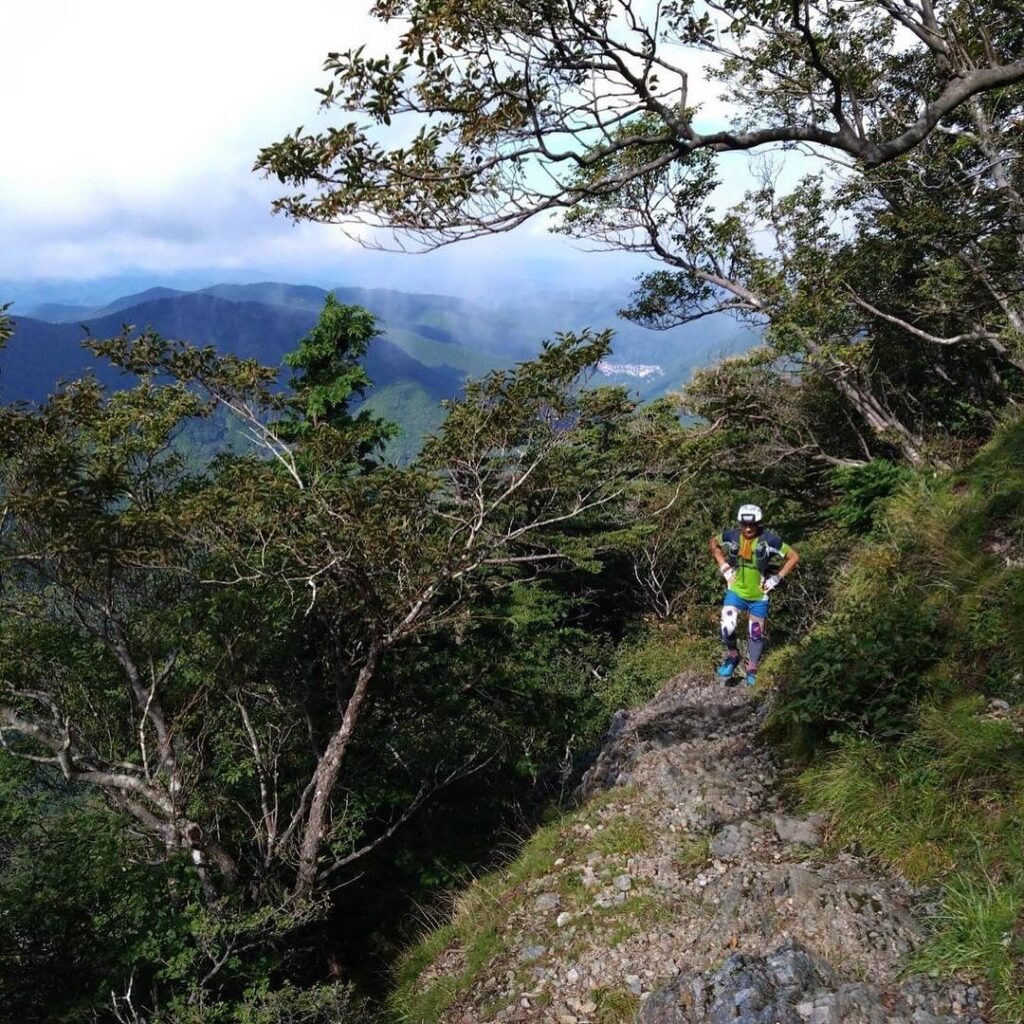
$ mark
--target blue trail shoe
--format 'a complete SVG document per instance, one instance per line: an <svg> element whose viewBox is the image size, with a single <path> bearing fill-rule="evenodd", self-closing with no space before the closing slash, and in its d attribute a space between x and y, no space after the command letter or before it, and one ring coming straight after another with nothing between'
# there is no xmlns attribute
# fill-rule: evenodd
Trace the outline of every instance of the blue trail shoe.
<svg viewBox="0 0 1024 1024"><path fill-rule="evenodd" d="M733 674L739 662L739 658L726 657L722 664L718 667L717 672L718 676L724 679L729 679Z"/></svg>
<svg viewBox="0 0 1024 1024"><path fill-rule="evenodd" d="M757 677L755 671L748 671L745 676L745 683L747 687L751 687L755 686Z"/></svg>

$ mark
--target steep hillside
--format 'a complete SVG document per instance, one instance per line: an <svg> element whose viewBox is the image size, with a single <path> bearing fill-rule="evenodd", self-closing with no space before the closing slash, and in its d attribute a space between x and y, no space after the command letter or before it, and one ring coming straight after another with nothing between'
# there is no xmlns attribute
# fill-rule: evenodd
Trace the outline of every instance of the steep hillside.
<svg viewBox="0 0 1024 1024"><path fill-rule="evenodd" d="M276 366L315 322L328 293L322 288L274 283L244 285L219 285L194 293L156 287L93 309L52 304L37 309L54 323L31 317L16 317L16 335L6 352L0 352L0 394L7 400L42 400L58 382L92 372L114 387L125 380L117 371L93 359L81 345L84 327L98 339L118 333L126 323L153 328L165 336L205 344ZM440 296L406 294L394 291L340 288L335 291L340 302L368 307L379 318L382 334L370 348L364 363L374 386L367 398L370 407L399 425L402 432L389 447L389 455L405 460L418 450L423 438L441 423L441 400L455 398L468 378L531 356L541 337L529 334L526 325L463 301Z"/></svg>
<svg viewBox="0 0 1024 1024"><path fill-rule="evenodd" d="M332 290L340 302L365 306L380 319L388 338L425 365L450 365L474 375L533 355L540 341L556 332L612 328L615 332L613 356L602 369L603 378L628 386L644 398L656 397L686 381L695 369L706 365L722 355L742 351L758 341L756 333L726 318L689 324L670 331L651 331L618 316L620 307L628 301L628 292L596 292L583 287L570 292L519 289L497 297L494 305L484 305L448 295L415 293L396 290L340 286ZM31 318L55 322L77 323L102 318L117 312L129 317L133 308L153 300L195 294L207 295L244 305L250 303L310 314L318 313L328 292L325 288L276 282L215 285L191 293L157 286L95 307L48 302L28 309Z"/></svg>
<svg viewBox="0 0 1024 1024"><path fill-rule="evenodd" d="M367 396L369 407L400 425L403 434L389 446L391 456L408 459L442 420L441 400L457 396L465 380L534 355L541 340L557 331L615 328L614 356L601 362L595 380L623 385L647 400L681 384L693 370L721 353L748 347L756 339L729 323L710 328L694 325L670 336L638 327L619 317L615 300L607 295L520 294L490 309L452 296L404 293L396 290L338 287L332 292L341 303L364 306L378 317L383 336L372 345L364 363L375 388ZM93 359L81 346L84 325L98 339L118 333L126 323L153 328L165 336L205 344L277 366L315 322L328 291L320 287L273 282L246 284L220 284L191 293L158 286L94 307L48 303L33 310L35 317L16 317L16 335L6 352L0 352L0 395L6 400L42 400L58 381L92 371L113 387L125 378Z"/></svg>
<svg viewBox="0 0 1024 1024"><path fill-rule="evenodd" d="M836 538L834 527L807 541L818 590L832 586L824 612L796 642L769 655L755 696L709 685L709 670L678 676L648 707L616 715L608 741L584 785L585 803L539 831L509 865L473 883L456 901L451 919L409 953L400 973L395 1012L411 1022L551 1021L566 1024L741 1022L920 1022L1024 1020L1024 631L1024 421L1013 420L961 472L913 474L886 504L870 493L848 494L835 517L875 525L825 576L819 550Z"/></svg>
<svg viewBox="0 0 1024 1024"><path fill-rule="evenodd" d="M118 334L126 322L155 329L164 336L204 344L276 366L315 322L320 307L305 310L226 300L212 295L187 293L154 299L80 324L52 324L29 318L15 318L15 337L0 354L0 393L4 400L42 400L60 379L71 379L91 371L113 387L126 379L103 361L97 360L82 346L85 327L93 337L102 338ZM457 396L469 370L441 362L422 363L388 335L373 342L364 363L377 391L369 395L405 429L400 451L409 454L426 432L439 423L441 400ZM406 399L398 404L385 397L396 385L401 387ZM406 410L418 410L415 415L405 416Z"/></svg>

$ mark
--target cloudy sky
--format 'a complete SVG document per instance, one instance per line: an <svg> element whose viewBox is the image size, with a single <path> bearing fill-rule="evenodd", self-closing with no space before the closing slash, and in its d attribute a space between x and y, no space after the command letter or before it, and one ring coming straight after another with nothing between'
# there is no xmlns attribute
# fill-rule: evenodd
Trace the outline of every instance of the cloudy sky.
<svg viewBox="0 0 1024 1024"><path fill-rule="evenodd" d="M360 250L330 226L296 226L268 212L276 187L250 171L259 148L299 125L319 123L314 89L325 80L320 68L326 52L364 43L379 52L388 48L388 29L364 13L370 0L245 0L180 0L172 6L127 0L40 0L7 5L4 14L5 53L0 68L4 137L0 165L0 280L86 280L134 273L173 284L198 274L197 284L221 277L403 286L473 294L492 276L511 281L549 271L554 285L579 272L591 286L632 277L637 266L606 255L583 255L534 224L513 235L464 245L425 257L400 257Z"/></svg>

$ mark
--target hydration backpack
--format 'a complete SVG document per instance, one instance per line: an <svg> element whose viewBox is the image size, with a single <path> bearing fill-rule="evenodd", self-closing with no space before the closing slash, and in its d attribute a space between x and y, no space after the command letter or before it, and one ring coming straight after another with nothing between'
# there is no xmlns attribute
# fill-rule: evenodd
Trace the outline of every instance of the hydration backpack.
<svg viewBox="0 0 1024 1024"><path fill-rule="evenodd" d="M753 552L753 564L762 575L770 575L774 562L784 557L781 550L783 542L780 536L766 530L754 541ZM739 553L742 536L740 528L730 528L722 532L722 547L730 566L736 568L739 563Z"/></svg>

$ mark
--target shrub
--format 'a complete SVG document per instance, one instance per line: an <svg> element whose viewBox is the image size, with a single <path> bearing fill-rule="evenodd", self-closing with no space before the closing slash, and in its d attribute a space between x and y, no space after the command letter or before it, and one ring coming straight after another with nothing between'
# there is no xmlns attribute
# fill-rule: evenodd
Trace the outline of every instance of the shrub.
<svg viewBox="0 0 1024 1024"><path fill-rule="evenodd" d="M671 626L652 627L635 640L622 644L618 649L608 672L599 686L597 695L604 726L615 710L640 706L653 698L666 681L686 670L709 671L718 650L717 633L695 638L684 634Z"/></svg>
<svg viewBox="0 0 1024 1024"><path fill-rule="evenodd" d="M838 467L831 475L831 481L837 492L837 499L830 510L830 518L854 534L866 534L871 532L884 510L886 500L893 495L900 485L913 476L908 468L882 459L876 459L862 466Z"/></svg>

